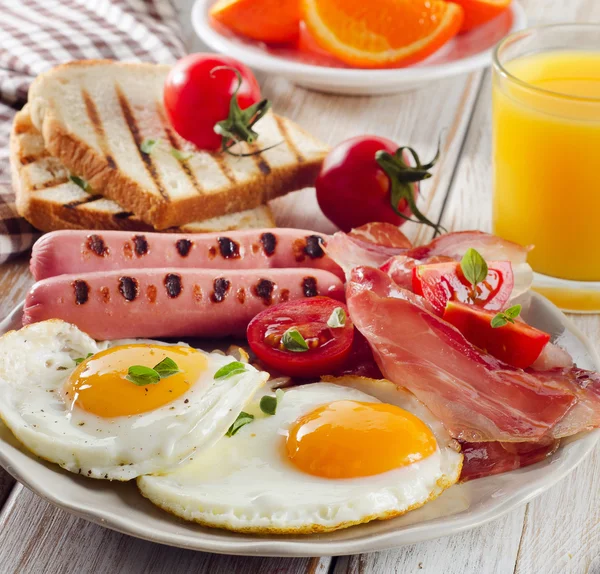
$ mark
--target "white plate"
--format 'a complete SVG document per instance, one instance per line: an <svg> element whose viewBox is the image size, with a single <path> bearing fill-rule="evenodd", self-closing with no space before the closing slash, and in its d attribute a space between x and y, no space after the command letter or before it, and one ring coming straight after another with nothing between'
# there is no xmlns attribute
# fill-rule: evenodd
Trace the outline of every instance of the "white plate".
<svg viewBox="0 0 600 574"><path fill-rule="evenodd" d="M354 95L375 95L411 90L441 78L469 72L490 65L493 47L506 35L527 26L525 11L517 1L513 0L510 9L492 21L470 32L456 37L428 59L412 67L380 70L357 69L316 65L299 60L295 50L285 49L268 49L265 45L238 37L224 28L211 25L208 12L215 0L196 0L192 12L192 24L200 39L214 50L236 58L251 67L272 74L284 77L301 86L325 92Z"/></svg>
<svg viewBox="0 0 600 574"><path fill-rule="evenodd" d="M352 554L382 550L455 534L481 525L497 518L545 491L574 469L592 449L600 436L600 430L580 435L563 444L554 455L542 462L522 469L452 487L434 501L417 510L395 519L367 524L332 533L307 536L253 536L206 528L179 520L155 507L138 493L134 483L115 483L89 479L69 473L22 450L8 429L0 423L0 464L19 481L46 500L74 514L101 525L127 534L159 543L197 550L229 554L275 556L317 556ZM524 316L528 322L551 333L573 356L579 367L597 370L600 364L590 343L555 306L536 293L524 302ZM19 327L21 312L19 308L0 325L0 332Z"/></svg>

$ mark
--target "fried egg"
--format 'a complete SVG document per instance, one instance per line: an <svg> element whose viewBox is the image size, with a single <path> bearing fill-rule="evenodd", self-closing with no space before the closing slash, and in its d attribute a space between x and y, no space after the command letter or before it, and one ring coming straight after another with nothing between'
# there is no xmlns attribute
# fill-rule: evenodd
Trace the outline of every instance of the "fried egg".
<svg viewBox="0 0 600 574"><path fill-rule="evenodd" d="M170 473L138 478L138 486L144 496L163 509L182 518L208 526L243 532L300 534L329 531L377 519L386 519L403 514L430 501L459 479L463 457L441 423L411 394L388 382L346 376L332 382L315 383L287 389L278 401L274 415L264 414L259 407L262 396L274 394L269 391L262 392L243 410L254 417L232 436L225 436L193 461Z"/></svg>
<svg viewBox="0 0 600 574"><path fill-rule="evenodd" d="M35 454L72 472L95 478L128 480L143 474L167 470L185 459L192 460L195 452L223 436L242 408L269 376L249 365L228 377L215 380L215 373L236 359L215 353L207 353L182 344L168 344L157 341L135 340L98 343L74 326L57 319L29 325L0 338L0 417L19 441ZM145 379L128 379L130 366L153 368L166 358L171 359L179 372L167 373L158 381L145 384Z"/></svg>

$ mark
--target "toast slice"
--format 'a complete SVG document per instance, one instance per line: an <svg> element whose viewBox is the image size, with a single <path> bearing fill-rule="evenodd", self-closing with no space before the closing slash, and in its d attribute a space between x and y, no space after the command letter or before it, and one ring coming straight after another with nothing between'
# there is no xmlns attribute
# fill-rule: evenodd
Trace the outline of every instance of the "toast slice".
<svg viewBox="0 0 600 574"><path fill-rule="evenodd" d="M56 67L38 77L29 90L30 113L35 126L42 133L46 149L72 173L80 175L95 189L158 229L163 229L257 207L278 196L313 184L328 148L287 119L269 112L254 126L260 137L254 145L238 144L235 152L246 153L273 146L273 148L251 157L237 157L221 152L211 153L197 150L192 144L181 139L168 124L162 102L163 83L169 68L163 65L140 63L119 63L106 60L74 62ZM141 149L146 140L160 141L148 154Z"/></svg>
<svg viewBox="0 0 600 574"><path fill-rule="evenodd" d="M51 156L45 148L42 136L31 121L28 104L15 116L10 141L10 153L13 185L16 195L16 202L18 213L39 230L48 231L63 229L80 229L152 231L151 227L113 201L92 192L87 192L69 179L69 172L57 158ZM251 228L266 228L276 226L269 206L260 206L252 209L171 228L167 231L195 233Z"/></svg>

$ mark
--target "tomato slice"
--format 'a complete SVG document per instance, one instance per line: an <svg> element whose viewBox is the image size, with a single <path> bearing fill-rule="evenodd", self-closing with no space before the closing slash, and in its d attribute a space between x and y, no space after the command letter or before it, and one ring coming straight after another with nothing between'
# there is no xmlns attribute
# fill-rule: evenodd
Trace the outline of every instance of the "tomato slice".
<svg viewBox="0 0 600 574"><path fill-rule="evenodd" d="M314 377L333 373L343 365L351 352L354 335L354 328L346 307L338 301L330 298L317 296L309 299L291 301L270 307L257 315L250 323L247 330L247 339L252 350L265 365L281 374L296 377ZM284 346L282 338L285 331L296 328L310 348L303 351L291 351ZM327 324L334 311L341 308L345 314L344 326L331 327Z"/></svg>
<svg viewBox="0 0 600 574"><path fill-rule="evenodd" d="M443 319L457 328L469 342L504 362L515 367L524 369L532 365L539 356L550 339L550 335L523 322L508 323L502 327L492 328L491 321L496 314L492 311L488 311L475 306L449 300L443 315Z"/></svg>
<svg viewBox="0 0 600 574"><path fill-rule="evenodd" d="M431 303L437 313L442 317L448 301L457 301L471 304L490 310L502 310L508 301L512 292L514 281L511 263L507 261L488 262L488 274L485 280L476 286L475 292L463 273L459 262L450 262L420 265L416 266L413 270L412 279L412 286L415 293L423 296Z"/></svg>

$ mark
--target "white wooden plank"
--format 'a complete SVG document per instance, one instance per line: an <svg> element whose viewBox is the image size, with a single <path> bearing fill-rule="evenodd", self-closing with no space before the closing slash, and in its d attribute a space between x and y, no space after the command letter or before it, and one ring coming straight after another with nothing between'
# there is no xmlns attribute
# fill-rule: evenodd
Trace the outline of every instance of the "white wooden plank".
<svg viewBox="0 0 600 574"><path fill-rule="evenodd" d="M298 559L223 556L174 548L136 539L109 530L75 517L49 504L19 485L9 501L0 519L0 572L71 572L81 574L112 574L119 572L130 574L204 574L327 574L330 558Z"/></svg>

